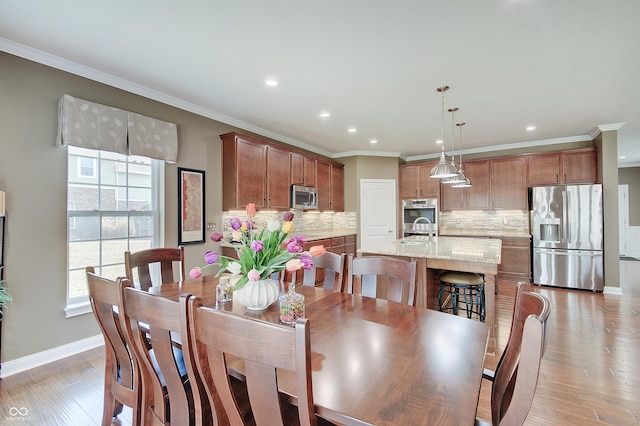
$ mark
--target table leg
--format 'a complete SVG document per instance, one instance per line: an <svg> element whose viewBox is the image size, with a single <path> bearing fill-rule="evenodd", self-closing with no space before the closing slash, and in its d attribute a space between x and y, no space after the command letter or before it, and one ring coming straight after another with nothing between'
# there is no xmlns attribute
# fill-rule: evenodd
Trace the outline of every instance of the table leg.
<svg viewBox="0 0 640 426"><path fill-rule="evenodd" d="M485 301L486 307L485 322L489 327L489 339L487 351L487 355L494 355L495 353L496 342L495 323L495 290L496 286L495 275L485 274Z"/></svg>

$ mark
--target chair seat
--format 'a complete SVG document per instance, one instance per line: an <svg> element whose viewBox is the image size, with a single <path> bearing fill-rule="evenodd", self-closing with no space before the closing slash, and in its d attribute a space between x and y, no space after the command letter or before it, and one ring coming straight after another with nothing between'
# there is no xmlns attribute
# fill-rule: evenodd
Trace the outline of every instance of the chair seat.
<svg viewBox="0 0 640 426"><path fill-rule="evenodd" d="M440 276L440 281L451 284L462 285L479 285L484 284L484 279L481 275L474 273L451 271L447 272L443 272Z"/></svg>

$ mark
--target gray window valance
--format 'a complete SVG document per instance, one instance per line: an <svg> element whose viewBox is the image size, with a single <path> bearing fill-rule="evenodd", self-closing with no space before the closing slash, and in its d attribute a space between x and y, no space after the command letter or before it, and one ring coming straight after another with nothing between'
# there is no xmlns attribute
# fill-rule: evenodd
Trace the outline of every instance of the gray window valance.
<svg viewBox="0 0 640 426"><path fill-rule="evenodd" d="M58 146L72 145L85 148L115 152L127 155L138 155L171 162L176 162L178 145L176 124L148 117L138 114L73 97L69 95L63 95L59 102L59 128L57 142Z"/></svg>

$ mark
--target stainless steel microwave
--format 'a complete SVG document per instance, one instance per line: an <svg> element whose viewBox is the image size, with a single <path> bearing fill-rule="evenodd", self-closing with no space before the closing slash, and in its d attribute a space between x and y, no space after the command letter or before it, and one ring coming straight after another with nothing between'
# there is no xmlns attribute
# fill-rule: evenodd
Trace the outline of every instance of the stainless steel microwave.
<svg viewBox="0 0 640 426"><path fill-rule="evenodd" d="M317 190L315 187L311 187L296 185L292 185L291 190L291 208L308 210L311 209L318 209L318 204Z"/></svg>

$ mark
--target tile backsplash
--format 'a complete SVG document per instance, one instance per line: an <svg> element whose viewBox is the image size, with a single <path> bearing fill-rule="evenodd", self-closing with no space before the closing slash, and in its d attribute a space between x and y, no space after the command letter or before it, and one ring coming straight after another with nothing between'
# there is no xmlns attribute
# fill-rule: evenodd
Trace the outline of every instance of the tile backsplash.
<svg viewBox="0 0 640 426"><path fill-rule="evenodd" d="M529 210L498 210L496 211L456 211L440 212L439 221L439 233L446 233L448 232L453 233L465 230L472 230L492 232L522 233L525 234L529 233Z"/></svg>
<svg viewBox="0 0 640 426"><path fill-rule="evenodd" d="M308 232L338 229L356 229L356 212L327 212L311 211L291 210L294 214L293 225L294 223L294 230ZM245 210L233 210L221 212L221 224L220 228L224 235L231 232L229 222L231 218L237 217L244 221L247 217ZM254 220L257 228L260 229L270 220L282 220L283 212L275 211L266 211L262 210L257 212Z"/></svg>

